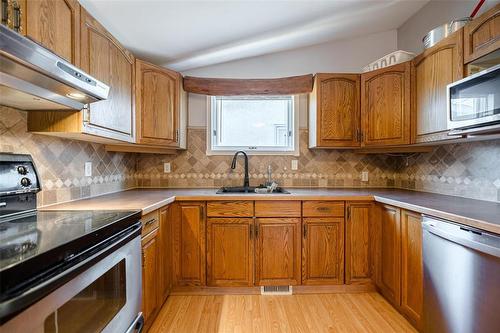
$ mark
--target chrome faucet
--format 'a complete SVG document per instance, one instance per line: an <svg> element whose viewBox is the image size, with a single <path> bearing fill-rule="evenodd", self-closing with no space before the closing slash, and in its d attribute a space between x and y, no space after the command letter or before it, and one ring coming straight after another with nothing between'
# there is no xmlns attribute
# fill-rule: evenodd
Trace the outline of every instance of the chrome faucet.
<svg viewBox="0 0 500 333"><path fill-rule="evenodd" d="M236 161L239 154L243 154L245 161L244 167L245 171L244 179L244 183L243 187L245 188L249 188L249 182L248 163L248 158L247 154L243 151L237 151L234 156L231 165L231 169L233 169L234 170L236 166Z"/></svg>
<svg viewBox="0 0 500 333"><path fill-rule="evenodd" d="M273 181L272 180L272 169L271 165L268 165L267 176L267 182L266 186L270 186L271 185Z"/></svg>

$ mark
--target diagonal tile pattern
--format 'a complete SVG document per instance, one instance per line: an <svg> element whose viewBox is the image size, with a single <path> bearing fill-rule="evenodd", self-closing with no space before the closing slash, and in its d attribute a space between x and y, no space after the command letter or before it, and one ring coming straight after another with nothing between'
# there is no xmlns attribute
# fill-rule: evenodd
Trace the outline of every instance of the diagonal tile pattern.
<svg viewBox="0 0 500 333"><path fill-rule="evenodd" d="M188 139L188 149L175 155L162 155L111 153L106 152L103 145L34 134L26 132L26 112L0 106L0 152L28 153L33 155L41 174L43 189L40 195L39 203L44 205L93 196L138 186L149 187L215 187L241 185L243 177L242 162L233 173L230 168L231 156L206 156L206 129L189 128ZM307 130L300 130L300 156L250 156L250 175L252 184L257 185L265 181L267 166L272 165L274 178L284 187L395 187L439 193L500 202L500 140L442 145L430 153L420 154L406 158L382 155L361 155L348 150L310 150L307 145L308 135ZM83 165L87 161L93 161L93 177L84 177ZM173 173L163 174L163 162L171 162ZM293 159L299 159L299 171L289 170ZM360 176L362 171L369 171L369 182L361 182Z"/></svg>

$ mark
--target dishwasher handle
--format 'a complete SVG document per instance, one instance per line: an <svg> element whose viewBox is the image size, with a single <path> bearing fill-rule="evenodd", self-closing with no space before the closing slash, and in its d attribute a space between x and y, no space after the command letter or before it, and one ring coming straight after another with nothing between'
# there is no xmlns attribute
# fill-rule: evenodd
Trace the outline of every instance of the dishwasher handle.
<svg viewBox="0 0 500 333"><path fill-rule="evenodd" d="M441 238L445 239L480 252L500 258L500 236L496 236L470 227L462 226L449 222L426 217L424 217L422 225L424 233L426 231Z"/></svg>

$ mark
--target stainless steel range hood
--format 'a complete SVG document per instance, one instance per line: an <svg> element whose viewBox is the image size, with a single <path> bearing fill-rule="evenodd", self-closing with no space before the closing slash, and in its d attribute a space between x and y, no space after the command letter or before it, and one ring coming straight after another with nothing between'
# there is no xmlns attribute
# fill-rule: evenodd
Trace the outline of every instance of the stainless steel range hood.
<svg viewBox="0 0 500 333"><path fill-rule="evenodd" d="M92 77L40 45L0 24L0 104L24 110L81 110L85 104L107 99L110 87Z"/></svg>

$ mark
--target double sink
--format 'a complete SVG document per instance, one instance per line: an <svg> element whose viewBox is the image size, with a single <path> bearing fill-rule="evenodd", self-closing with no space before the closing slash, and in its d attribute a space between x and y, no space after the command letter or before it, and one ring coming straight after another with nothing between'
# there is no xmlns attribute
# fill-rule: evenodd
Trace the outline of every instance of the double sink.
<svg viewBox="0 0 500 333"><path fill-rule="evenodd" d="M216 194L226 194L230 193L247 194L290 194L290 192L289 192L284 189L280 187L277 187L274 191L265 193L257 192L254 190L258 187L252 187L248 186L250 187L223 187L218 190L217 190ZM266 188L261 188L264 189Z"/></svg>

